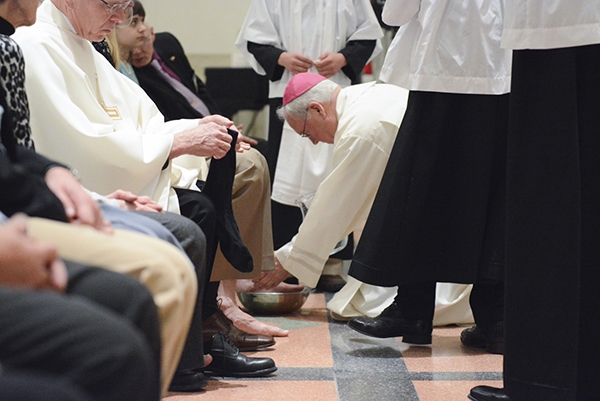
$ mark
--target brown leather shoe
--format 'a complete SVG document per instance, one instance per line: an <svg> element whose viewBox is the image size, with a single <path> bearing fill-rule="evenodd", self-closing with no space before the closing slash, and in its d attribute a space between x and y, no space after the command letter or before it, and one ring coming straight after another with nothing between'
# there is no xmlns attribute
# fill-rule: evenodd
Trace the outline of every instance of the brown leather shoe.
<svg viewBox="0 0 600 401"><path fill-rule="evenodd" d="M220 333L226 336L228 340L232 342L240 351L254 351L275 345L275 340L272 336L260 335L253 335L236 328L230 320L218 309L214 314L203 322L203 342L209 342L215 334Z"/></svg>

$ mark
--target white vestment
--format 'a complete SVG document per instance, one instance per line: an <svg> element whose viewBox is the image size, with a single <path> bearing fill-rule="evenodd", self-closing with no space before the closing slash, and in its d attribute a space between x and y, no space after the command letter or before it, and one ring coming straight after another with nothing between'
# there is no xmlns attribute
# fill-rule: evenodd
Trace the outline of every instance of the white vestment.
<svg viewBox="0 0 600 401"><path fill-rule="evenodd" d="M33 26L19 28L13 37L22 49L26 64L26 88L30 104L32 134L39 152L77 169L83 185L98 193L107 194L121 188L139 195L147 195L170 211L178 212L178 203L173 187L194 188L199 175L206 172L206 159L185 155L167 164L174 134L196 126L199 120L181 120L166 122L154 103L139 86L119 72L101 55L95 50L89 41L77 35L67 18L49 1L44 1L37 10L37 21Z"/></svg>
<svg viewBox="0 0 600 401"><path fill-rule="evenodd" d="M314 60L327 52L337 52L344 48L350 40L377 40L377 45L371 57L377 55L381 50L380 39L383 35L369 0L254 0L251 4L249 11L235 44L258 74L265 75L265 71L247 49L247 42L270 45L288 52L299 53ZM283 129L280 150L273 184L272 199L284 204L291 205L302 195L313 192L332 169L330 162L333 149L331 145L323 143L315 145L299 137L286 122ZM269 98L281 98L292 75L287 69L280 80L270 83ZM329 79L344 87L350 85L350 79L341 71ZM309 72L319 73L313 66Z"/></svg>
<svg viewBox="0 0 600 401"><path fill-rule="evenodd" d="M297 234L292 241L276 251L276 255L284 268L298 278L301 283L315 288L330 253L339 241L353 231L358 242L376 194L407 105L408 91L391 85L368 83L344 88L339 93L336 104L338 126L335 134L332 159L333 170L318 187L307 214ZM348 282L327 305L328 309L343 317L376 316L393 301L397 291L396 287L386 288L369 285L348 276ZM436 312L434 324L465 323L472 322L468 298L471 286L451 284L438 284L436 299Z"/></svg>

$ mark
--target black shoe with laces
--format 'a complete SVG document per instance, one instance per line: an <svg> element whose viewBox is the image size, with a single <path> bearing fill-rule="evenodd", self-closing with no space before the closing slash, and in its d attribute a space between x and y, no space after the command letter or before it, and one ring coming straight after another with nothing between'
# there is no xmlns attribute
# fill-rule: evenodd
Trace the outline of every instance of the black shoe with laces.
<svg viewBox="0 0 600 401"><path fill-rule="evenodd" d="M412 321L404 318L398 305L394 302L378 316L373 318L365 317L361 317L353 318L348 321L348 325L354 330L367 335L380 338L403 337L403 342L422 345L431 344L432 340L432 323L420 320Z"/></svg>
<svg viewBox="0 0 600 401"><path fill-rule="evenodd" d="M275 363L271 358L251 358L241 354L237 348L229 342L223 334L217 333L212 337L211 341L204 344L204 348L213 358L212 362L207 366L202 369L202 372L210 376L237 377L257 377L269 375L277 370Z"/></svg>

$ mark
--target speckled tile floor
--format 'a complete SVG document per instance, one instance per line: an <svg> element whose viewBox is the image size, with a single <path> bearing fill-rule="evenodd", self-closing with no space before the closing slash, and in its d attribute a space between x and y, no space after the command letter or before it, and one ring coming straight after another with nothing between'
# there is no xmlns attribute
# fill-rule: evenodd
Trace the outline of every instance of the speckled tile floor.
<svg viewBox="0 0 600 401"><path fill-rule="evenodd" d="M218 378L210 381L204 392L189 394L170 392L163 401L347 401L466 401L470 387L481 384L502 386L502 357L475 350L467 349L460 344L459 335L463 328L454 326L434 329L432 346L416 347L405 344L396 339L377 339L362 335L350 329L344 324L328 320L325 305L331 294L314 292L299 312L281 317L258 317L260 319L290 330L290 337L278 338L275 346L267 350L246 355L265 356L274 358L279 370L269 378L245 379Z"/></svg>

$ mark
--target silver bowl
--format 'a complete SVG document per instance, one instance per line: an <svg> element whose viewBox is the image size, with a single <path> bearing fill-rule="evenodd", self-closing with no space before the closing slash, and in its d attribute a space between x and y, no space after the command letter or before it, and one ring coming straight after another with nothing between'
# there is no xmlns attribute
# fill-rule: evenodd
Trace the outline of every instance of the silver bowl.
<svg viewBox="0 0 600 401"><path fill-rule="evenodd" d="M309 295L312 291L305 287L302 291L298 292L238 292L238 297L242 305L251 313L265 315L274 315L291 313L296 311L302 307L306 301Z"/></svg>

